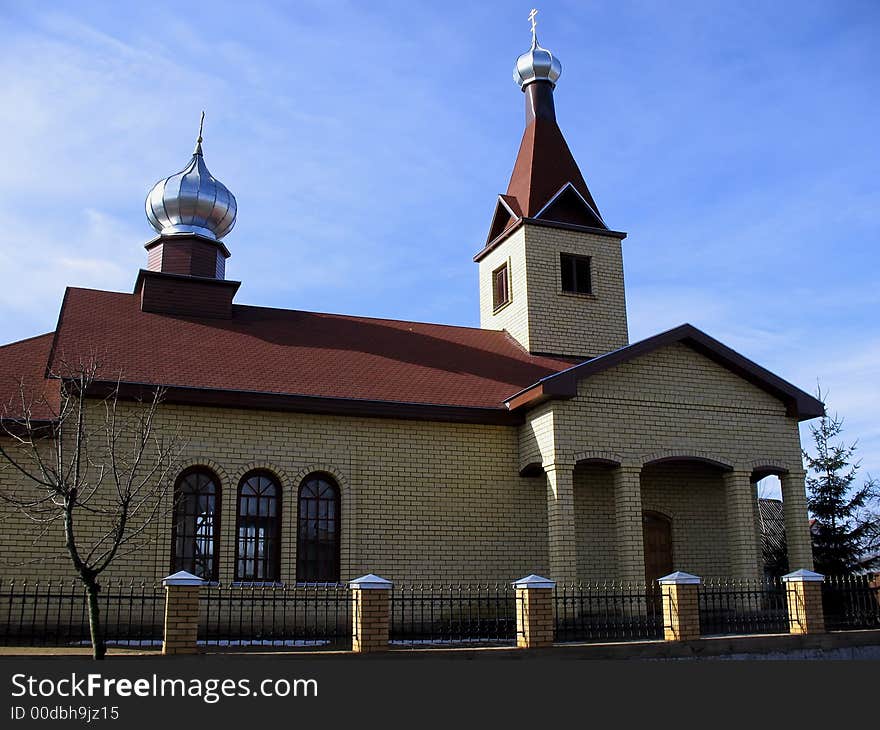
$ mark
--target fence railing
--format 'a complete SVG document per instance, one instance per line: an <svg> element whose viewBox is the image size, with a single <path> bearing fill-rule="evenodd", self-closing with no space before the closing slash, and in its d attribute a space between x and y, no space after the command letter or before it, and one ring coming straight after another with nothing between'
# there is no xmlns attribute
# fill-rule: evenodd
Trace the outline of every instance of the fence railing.
<svg viewBox="0 0 880 730"><path fill-rule="evenodd" d="M345 650L351 648L352 626L351 592L344 585L234 585L208 585L200 590L198 640L201 645L226 647L320 648ZM514 645L517 641L517 612L523 608L511 584L489 585L397 585L389 594L391 647ZM556 643L653 640L663 638L661 586L611 583L558 584L552 594ZM0 645L51 646L86 646L90 644L87 598L83 585L78 580L0 580ZM705 579L697 589L701 636L789 632L787 585L777 580L739 580ZM162 644L165 597L163 586L145 581L105 581L99 596L102 626L108 646L158 647ZM827 577L821 588L826 630L880 629L880 582L871 576Z"/></svg>
<svg viewBox="0 0 880 730"><path fill-rule="evenodd" d="M390 600L390 641L393 646L414 647L436 645L508 645L516 643L516 605L515 592L510 584L492 585L456 585L444 586L402 585L393 587Z"/></svg>
<svg viewBox="0 0 880 730"><path fill-rule="evenodd" d="M348 649L351 645L350 595L347 586L332 584L299 584L292 586L270 585L233 585L227 586L210 586L202 589L200 600L199 642L206 645L222 647L274 647L279 648L316 647L331 649Z"/></svg>
<svg viewBox="0 0 880 730"><path fill-rule="evenodd" d="M554 593L555 610L555 634L557 642L583 642L645 640L661 639L663 631L661 593L658 585L610 583L558 584Z"/></svg>
<svg viewBox="0 0 880 730"><path fill-rule="evenodd" d="M699 586L698 597L701 631L702 635L785 633L789 632L786 591L785 584L778 579L747 580L743 579L707 579Z"/></svg>
<svg viewBox="0 0 880 730"><path fill-rule="evenodd" d="M79 580L58 580L28 581L0 579L0 645L52 646L91 645L86 590ZM160 647L162 643L165 595L161 585L144 581L104 581L99 594L100 619L106 643L117 646Z"/></svg>
<svg viewBox="0 0 880 730"><path fill-rule="evenodd" d="M826 630L847 630L880 628L880 583L873 575L859 575L855 576L840 576L826 577L822 587L822 599Z"/></svg>

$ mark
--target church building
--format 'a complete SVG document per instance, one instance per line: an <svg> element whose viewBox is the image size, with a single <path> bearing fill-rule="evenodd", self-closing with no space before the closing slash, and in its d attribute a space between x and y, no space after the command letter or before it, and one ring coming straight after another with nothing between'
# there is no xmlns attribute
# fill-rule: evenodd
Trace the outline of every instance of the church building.
<svg viewBox="0 0 880 730"><path fill-rule="evenodd" d="M480 328L452 326L247 305L235 299L240 282L226 278L237 200L207 169L200 138L185 169L156 183L146 199L146 215L157 235L146 243L146 267L135 273L130 293L68 287L54 331L0 347L0 414L7 425L21 421L21 383L35 396L32 419L50 427L56 417L62 364L97 355L102 368L89 393L97 398L116 387L123 404L160 385L166 391L153 428L179 436L181 447L163 506L144 534L144 547L114 559L109 575L154 580L183 569L213 581L282 584L343 582L371 572L397 582L503 583L534 573L567 583L597 580L644 582L679 569L704 577L756 578L762 574L756 481L771 474L780 477L790 569L813 568L798 423L822 415L823 403L687 323L635 343L628 336L623 257L625 234L607 224L558 125L554 98L562 64L533 37L532 47L517 59L514 74L525 104L525 129L507 189L487 212L488 237L478 251ZM28 576L72 576L60 528L40 531L9 506L0 504L0 552L7 567L26 562ZM0 464L0 488L21 492L26 477Z"/></svg>

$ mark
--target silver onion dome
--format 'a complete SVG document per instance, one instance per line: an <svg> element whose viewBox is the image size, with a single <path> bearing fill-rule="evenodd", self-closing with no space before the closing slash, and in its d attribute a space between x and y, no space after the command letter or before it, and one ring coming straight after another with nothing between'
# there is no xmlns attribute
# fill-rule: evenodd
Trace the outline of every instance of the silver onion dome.
<svg viewBox="0 0 880 730"><path fill-rule="evenodd" d="M535 25L535 18L537 11L533 10L529 17L532 23L532 43L530 49L518 57L513 72L513 78L522 90L529 84L535 81L549 81L554 87L562 72L562 66L560 61L548 50L541 47L537 40Z"/></svg>
<svg viewBox="0 0 880 730"><path fill-rule="evenodd" d="M204 163L202 148L201 125L200 132L192 158L187 166L181 171L156 183L147 196L145 206L147 218L154 229L161 235L188 233L198 234L214 240L220 240L231 231L235 223L237 211L237 204L234 196L223 184L212 176Z"/></svg>

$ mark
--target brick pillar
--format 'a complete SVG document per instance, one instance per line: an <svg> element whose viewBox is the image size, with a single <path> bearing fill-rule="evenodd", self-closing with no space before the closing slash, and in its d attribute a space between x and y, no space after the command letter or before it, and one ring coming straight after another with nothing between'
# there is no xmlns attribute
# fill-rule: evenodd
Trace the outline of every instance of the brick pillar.
<svg viewBox="0 0 880 730"><path fill-rule="evenodd" d="M785 531L789 566L791 570L803 569L811 571L813 567L812 549L805 490L805 473L801 471L792 471L787 474L780 476L784 516Z"/></svg>
<svg viewBox="0 0 880 730"><path fill-rule="evenodd" d="M517 632L517 648L535 648L551 646L554 640L554 627L553 594L556 583L543 577L532 574L513 583L516 598Z"/></svg>
<svg viewBox="0 0 880 730"><path fill-rule="evenodd" d="M163 579L166 595L162 652L166 655L194 654L198 652L197 638L198 630L200 588L205 585L206 581L185 571L181 571Z"/></svg>
<svg viewBox="0 0 880 730"><path fill-rule="evenodd" d="M617 562L617 576L621 580L633 583L643 583L645 579L645 566L642 509L640 478L641 467L621 466L613 470L615 547Z"/></svg>
<svg viewBox="0 0 880 730"><path fill-rule="evenodd" d="M387 651L389 646L390 620L390 600L393 583L373 574L368 574L350 582L351 595L352 635L352 651L361 653Z"/></svg>
<svg viewBox="0 0 880 730"><path fill-rule="evenodd" d="M658 580L661 586L664 629L664 641L683 641L696 639L700 638L700 624L698 598L699 586L701 581L699 577L679 571L663 577Z"/></svg>
<svg viewBox="0 0 880 730"><path fill-rule="evenodd" d="M782 579L786 586L786 591L790 633L794 634L823 633L825 629L824 614L822 600L822 583L825 576L808 570L800 569L786 575Z"/></svg>
<svg viewBox="0 0 880 730"><path fill-rule="evenodd" d="M726 498L727 546L729 572L731 577L754 579L759 578L760 555L758 551L756 508L756 499L750 471L732 471L725 473L723 478Z"/></svg>
<svg viewBox="0 0 880 730"><path fill-rule="evenodd" d="M577 566L573 485L573 465L550 464L545 466L547 489L548 538L550 572L553 579L563 583L575 583L577 578Z"/></svg>

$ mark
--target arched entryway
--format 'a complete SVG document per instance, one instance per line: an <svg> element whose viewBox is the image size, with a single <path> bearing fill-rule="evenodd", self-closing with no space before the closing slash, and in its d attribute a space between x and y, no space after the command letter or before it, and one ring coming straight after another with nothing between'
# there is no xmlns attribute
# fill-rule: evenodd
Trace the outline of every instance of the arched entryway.
<svg viewBox="0 0 880 730"><path fill-rule="evenodd" d="M645 576L647 584L652 584L656 579L669 574L673 572L672 521L668 516L656 511L645 510L642 517L645 564Z"/></svg>

